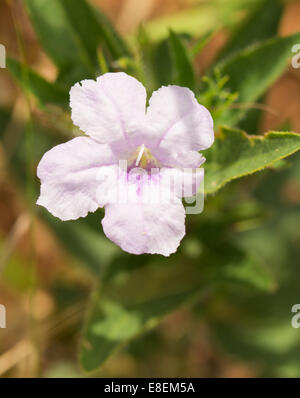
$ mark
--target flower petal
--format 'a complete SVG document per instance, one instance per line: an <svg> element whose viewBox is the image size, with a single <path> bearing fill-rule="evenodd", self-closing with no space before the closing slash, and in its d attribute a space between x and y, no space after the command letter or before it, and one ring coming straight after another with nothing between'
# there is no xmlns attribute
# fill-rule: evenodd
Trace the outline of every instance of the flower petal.
<svg viewBox="0 0 300 398"><path fill-rule="evenodd" d="M198 103L192 91L187 88L176 86L162 87L153 93L150 99L146 117L147 124L153 128L157 146L164 149L172 149L173 152L192 151L197 151L205 149L211 146L214 140L213 121L209 111L203 106Z"/></svg>
<svg viewBox="0 0 300 398"><path fill-rule="evenodd" d="M77 126L88 135L101 143L111 143L121 141L126 141L136 130L140 124L140 120L145 119L146 95L146 91L143 85L134 78L122 72L117 73L106 73L95 80L83 80L81 84L77 83L71 88L70 95L70 105L72 109L72 119L75 125Z"/></svg>
<svg viewBox="0 0 300 398"><path fill-rule="evenodd" d="M160 147L152 149L153 153L160 163L161 164L166 167L177 168L197 168L201 166L206 160L204 156L200 152L187 150L181 150L177 152L173 150L168 150Z"/></svg>
<svg viewBox="0 0 300 398"><path fill-rule="evenodd" d="M136 203L116 204L108 204L105 208L105 216L102 221L103 228L106 236L127 252L134 254L141 254L145 253L154 254L160 254L168 256L176 251L185 233L185 211L181 201L177 198L171 203L151 203L143 200L144 198L138 194L136 196Z"/></svg>
<svg viewBox="0 0 300 398"><path fill-rule="evenodd" d="M46 208L55 216L63 220L68 220L75 219L86 216L88 212L93 212L99 207L99 203L97 199L97 191L101 183L97 177L99 171L105 166L114 165L117 161L108 145L100 144L93 140L87 137L77 137L64 144L61 144L53 148L45 154L38 165L37 174L41 181L41 193L37 203Z"/></svg>

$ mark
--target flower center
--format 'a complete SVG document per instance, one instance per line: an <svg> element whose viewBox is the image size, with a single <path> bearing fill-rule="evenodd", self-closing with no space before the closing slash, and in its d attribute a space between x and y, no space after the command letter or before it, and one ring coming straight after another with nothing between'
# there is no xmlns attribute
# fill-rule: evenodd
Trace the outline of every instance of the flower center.
<svg viewBox="0 0 300 398"><path fill-rule="evenodd" d="M150 150L143 144L137 148L133 154L128 160L128 164L131 169L135 167L138 168L136 167L142 168L150 172L151 168L157 168L159 167L159 163L157 159L153 156Z"/></svg>

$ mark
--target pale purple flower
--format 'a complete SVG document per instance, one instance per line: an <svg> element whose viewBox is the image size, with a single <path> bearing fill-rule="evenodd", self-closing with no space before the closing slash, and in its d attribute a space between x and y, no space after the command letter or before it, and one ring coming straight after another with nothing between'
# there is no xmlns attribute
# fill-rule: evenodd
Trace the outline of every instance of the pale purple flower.
<svg viewBox="0 0 300 398"><path fill-rule="evenodd" d="M171 170L176 176L184 172L183 168L197 169L205 160L198 151L206 149L211 146L214 140L213 121L207 109L198 103L192 91L187 88L176 86L162 87L153 93L146 111L146 90L140 82L124 73L106 73L95 80L85 80L74 85L70 92L70 103L72 110L72 121L88 136L81 136L53 148L44 155L39 164L37 174L41 181L41 193L37 203L62 220L71 220L83 217L101 207L105 207L105 216L101 222L106 236L126 251L134 254L155 253L167 256L176 251L185 233L185 212L181 197L185 194L176 191L176 198L170 203L148 203L143 200L146 192L158 185L164 190L172 189L164 185L164 177ZM132 181L123 178L121 184L130 186L132 192L136 199L134 203L119 203L111 199L119 181L99 178L99 174L110 172L115 176L120 160L128 160L128 171L137 164L149 176L148 185L138 180ZM162 175L157 178L149 175L152 167L163 169ZM200 173L201 178L194 183L193 189L194 194L204 175Z"/></svg>

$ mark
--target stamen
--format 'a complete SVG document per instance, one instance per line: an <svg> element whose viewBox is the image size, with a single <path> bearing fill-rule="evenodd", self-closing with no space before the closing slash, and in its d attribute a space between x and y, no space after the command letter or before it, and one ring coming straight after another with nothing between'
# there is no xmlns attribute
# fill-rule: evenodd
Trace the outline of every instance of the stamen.
<svg viewBox="0 0 300 398"><path fill-rule="evenodd" d="M135 165L138 166L143 155L145 149L145 145L144 144L142 145L137 158L136 161Z"/></svg>

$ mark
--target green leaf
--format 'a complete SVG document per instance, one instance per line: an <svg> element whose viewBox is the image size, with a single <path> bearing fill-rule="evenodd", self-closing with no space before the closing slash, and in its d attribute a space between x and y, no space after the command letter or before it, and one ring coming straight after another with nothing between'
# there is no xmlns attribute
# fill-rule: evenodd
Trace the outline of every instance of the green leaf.
<svg viewBox="0 0 300 398"><path fill-rule="evenodd" d="M299 340L299 329L291 328L291 321L293 314L290 309L294 303L298 303L300 270L299 265L299 243L297 239L299 232L299 205L284 205L282 191L287 182L299 178L300 166L300 151L291 158L292 167L279 170L275 173L270 172L265 174L255 186L255 196L268 210L272 209L267 221L258 227L247 230L241 234L237 234L236 239L243 248L262 259L279 281L280 287L275 294L266 295L256 291L250 292L245 296L239 291L222 297L221 309L227 308L226 317L220 316L220 312L214 307L214 317L217 322L212 321L218 340L229 354L237 357L244 361L249 361L261 364L257 377L298 377L300 373L299 360L300 347ZM284 369L295 363L295 373L286 374Z"/></svg>
<svg viewBox="0 0 300 398"><path fill-rule="evenodd" d="M214 32L212 31L208 31L210 32L205 33L201 38L196 41L190 51L190 55L192 59L193 59L198 56L209 41L213 36Z"/></svg>
<svg viewBox="0 0 300 398"><path fill-rule="evenodd" d="M85 219L63 222L49 213L45 208L38 206L34 204L39 194L40 186L40 182L36 176L36 169L32 167L30 178L33 185L33 194L29 205L33 205L37 215L44 221L53 232L63 248L67 250L77 263L94 275L99 276L105 269L115 256L120 254L121 250L104 236L100 223L101 215L99 211L93 214L89 214ZM26 173L28 161L26 134L19 132L18 136L12 137L16 142L15 150L11 155L9 164L19 184L19 186L25 193L29 179ZM60 142L53 131L43 128L34 123L33 127L34 139L34 144L31 149L33 154L32 164L37 165L44 153L52 147ZM3 143L5 152L6 150L7 140ZM19 126L15 126L14 133L19 130ZM20 126L21 129L25 127Z"/></svg>
<svg viewBox="0 0 300 398"><path fill-rule="evenodd" d="M207 194L214 193L229 181L251 174L271 165L275 162L292 154L300 149L300 135L294 133L282 132L270 132L262 136L250 136L242 131L223 127L217 136L214 144L205 154L207 160L205 164L205 191Z"/></svg>
<svg viewBox="0 0 300 398"><path fill-rule="evenodd" d="M265 108L267 107L264 105L266 95L261 96L256 102L256 106L247 111L246 115L239 122L237 127L240 129L250 133L257 134L263 133L261 125L261 118L263 117ZM279 130L282 131L290 131L293 129L289 128L285 129L280 127Z"/></svg>
<svg viewBox="0 0 300 398"><path fill-rule="evenodd" d="M115 60L122 57L130 56L130 52L126 44L103 13L101 13L98 9L94 11L85 0L76 0L76 7L74 7L74 0L60 0L61 4L65 11L73 27L78 33L84 45L92 60L96 61L96 50L99 45L105 45L109 51L112 58Z"/></svg>
<svg viewBox="0 0 300 398"><path fill-rule="evenodd" d="M71 25L60 0L25 0L26 5L32 22L41 44L45 51L58 67L60 71L68 71L75 81L85 77L93 76L93 66L87 50L84 46L80 37ZM80 1L77 2L75 9Z"/></svg>
<svg viewBox="0 0 300 398"><path fill-rule="evenodd" d="M80 359L84 370L88 372L94 371L103 364L104 361L123 343L153 327L160 321L162 317L178 307L184 303L189 299L193 298L195 294L195 290L191 290L172 296L166 296L129 306L125 306L121 303L106 299L102 299L98 295L94 300L93 309L89 316L88 322L81 348Z"/></svg>
<svg viewBox="0 0 300 398"><path fill-rule="evenodd" d="M211 270L212 278L214 275L215 281L221 282L224 287L224 282L229 283L235 283L239 285L244 284L250 287L260 291L267 292L273 292L276 286L273 278L268 270L264 267L254 258L248 255L240 253L238 254L242 257L237 261L229 262L226 266L215 268Z"/></svg>
<svg viewBox="0 0 300 398"><path fill-rule="evenodd" d="M188 264L184 266L174 259L168 264L159 264L141 268L129 273L122 274L118 273L113 280L104 282L103 287L97 290L92 298L90 310L84 328L84 334L80 350L80 358L81 364L86 371L95 371L116 350L129 340L154 327L161 321L163 317L182 305L197 298L201 291L199 287L200 281L200 268Z"/></svg>
<svg viewBox="0 0 300 398"><path fill-rule="evenodd" d="M97 9L96 13L100 28L102 33L103 41L107 46L113 59L117 59L121 57L127 57L131 56L131 52L126 42L122 38L122 37L115 29L110 21L106 17L106 16Z"/></svg>
<svg viewBox="0 0 300 398"><path fill-rule="evenodd" d="M7 67L10 72L13 76L19 83L23 89L25 91L34 95L38 101L40 105L53 104L64 107L64 108L68 108L69 99L68 92L59 87L58 84L49 82L26 65L22 64L18 61L11 58L7 58Z"/></svg>
<svg viewBox="0 0 300 398"><path fill-rule="evenodd" d="M246 50L238 54L220 66L220 72L222 76L228 76L229 80L226 86L231 92L238 92L239 96L238 100L239 106L235 109L230 109L223 113L221 117L217 120L217 124L227 124L232 125L237 123L253 105L280 76L286 68L289 60L292 56L291 49L294 44L300 41L300 33L282 38L276 38L263 43Z"/></svg>
<svg viewBox="0 0 300 398"><path fill-rule="evenodd" d="M171 57L173 61L174 75L174 83L181 86L188 87L193 90L195 86L195 78L193 66L189 57L188 52L183 42L179 36L170 29L169 44L170 42Z"/></svg>
<svg viewBox="0 0 300 398"><path fill-rule="evenodd" d="M129 51L125 43L104 15L99 12L94 12L93 8L89 6L85 0L77 0L74 7L74 1L68 0L26 0L26 4L32 21L42 46L46 52L59 68L59 80L64 82L68 85L84 78L94 77L99 68L97 56L97 50L99 46L105 46L113 60L123 56L129 56Z"/></svg>
<svg viewBox="0 0 300 398"><path fill-rule="evenodd" d="M146 256L142 259L144 263L128 267L122 267L122 259L119 259L120 265L118 272L114 272L115 264L111 264L112 272L108 278L102 280L102 286L97 289L92 299L90 309L85 323L83 339L81 343L80 356L81 364L86 371L94 371L104 363L106 359L130 340L156 326L167 315L182 306L192 304L200 298L202 294L206 295L212 288L227 283L234 283L257 289L261 291L271 291L274 287L274 283L271 277L258 262L249 258L243 251L227 241L223 242L215 233L217 226L215 222L210 222L203 227L197 227L196 235L205 245L203 252L192 261L178 253L168 260L157 258L148 265ZM132 265L136 262L132 257L128 256ZM209 229L215 232L209 235Z"/></svg>
<svg viewBox="0 0 300 398"><path fill-rule="evenodd" d="M231 38L225 47L218 56L218 60L228 58L242 50L256 43L269 39L277 34L279 23L280 22L283 9L283 5L281 0L264 0L259 2L252 12L248 16L238 27L233 33ZM247 117L242 120L238 127L250 132L258 132L259 128L259 124L262 114L262 109L254 108L247 111ZM257 102L260 102L260 98Z"/></svg>
<svg viewBox="0 0 300 398"><path fill-rule="evenodd" d="M198 246L203 245L202 254L198 260L201 265L202 277L207 285L217 284L222 287L234 284L238 286L245 286L256 291L273 292L276 285L274 278L260 258L250 254L242 248L238 246L232 237L231 229L240 220L250 220L254 217L257 217L257 209L250 210L247 206L247 209L235 209L234 213L227 210L226 214L220 215L216 218L210 218L202 214L201 219L195 228L195 232L194 236L199 240Z"/></svg>
<svg viewBox="0 0 300 398"><path fill-rule="evenodd" d="M153 45L149 52L151 52L149 66L146 71L148 75L153 69L153 73L155 82L154 90L158 89L161 85L168 85L172 83L172 62L170 52L170 47L168 39L165 39Z"/></svg>
<svg viewBox="0 0 300 398"><path fill-rule="evenodd" d="M68 251L73 258L78 261L81 266L89 271L92 275L99 276L105 269L105 268L119 252L119 248L105 237L102 231L100 221L97 229L92 227L89 222L89 218L96 217L100 218L100 214L92 215L83 220L69 221L63 222L53 216L46 210L42 209L39 214L47 223L64 248Z"/></svg>
<svg viewBox="0 0 300 398"><path fill-rule="evenodd" d="M0 110L0 137L2 140L3 135L8 124L10 120L11 116L11 110L1 109Z"/></svg>
<svg viewBox="0 0 300 398"><path fill-rule="evenodd" d="M235 31L227 44L218 57L219 60L226 58L260 41L266 40L276 35L283 10L283 5L281 0L263 0L258 5Z"/></svg>

